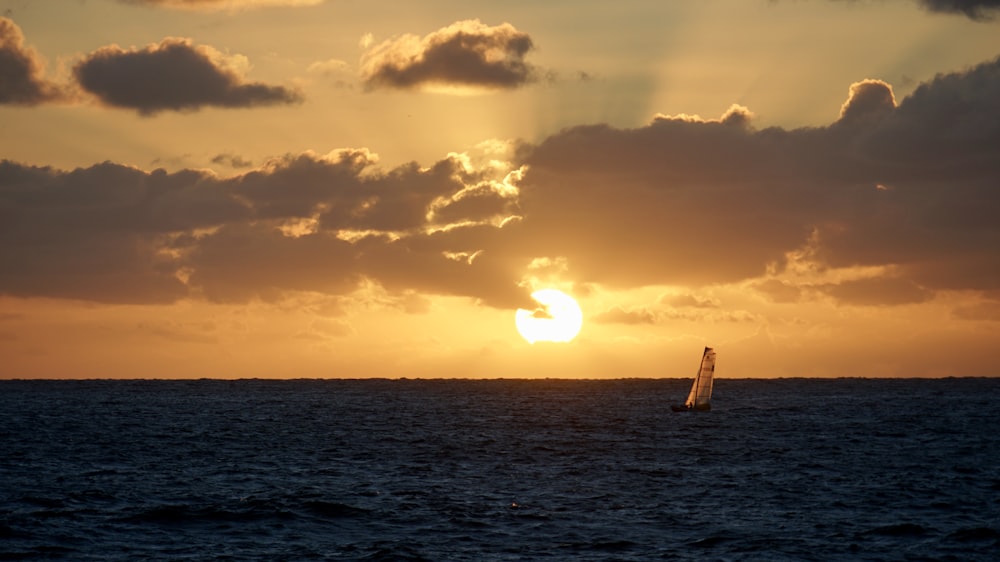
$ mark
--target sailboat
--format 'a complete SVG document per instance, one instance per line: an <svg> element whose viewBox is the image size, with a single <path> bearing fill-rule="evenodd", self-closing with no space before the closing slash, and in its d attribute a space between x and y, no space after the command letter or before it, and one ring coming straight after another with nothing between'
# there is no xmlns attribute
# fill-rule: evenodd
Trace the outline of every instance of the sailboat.
<svg viewBox="0 0 1000 562"><path fill-rule="evenodd" d="M687 411L707 411L711 409L711 398L716 357L715 351L709 347L705 347L699 368L686 401L683 405L671 404L671 409L676 412Z"/></svg>

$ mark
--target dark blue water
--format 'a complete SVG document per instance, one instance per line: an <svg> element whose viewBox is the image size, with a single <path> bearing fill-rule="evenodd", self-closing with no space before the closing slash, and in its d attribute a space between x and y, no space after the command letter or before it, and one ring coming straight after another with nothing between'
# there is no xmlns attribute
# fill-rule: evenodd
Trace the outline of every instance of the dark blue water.
<svg viewBox="0 0 1000 562"><path fill-rule="evenodd" d="M190 381L0 381L0 559L139 560L656 560L661 559L784 560L989 560L1000 554L1000 379L882 380L717 380L713 412L671 413L667 404L685 398L689 380L538 381L514 380Z"/></svg>

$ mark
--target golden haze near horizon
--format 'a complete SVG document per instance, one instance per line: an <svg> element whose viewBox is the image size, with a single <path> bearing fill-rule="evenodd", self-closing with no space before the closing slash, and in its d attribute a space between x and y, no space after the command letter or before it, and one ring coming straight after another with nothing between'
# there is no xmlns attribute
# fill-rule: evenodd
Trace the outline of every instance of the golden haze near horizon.
<svg viewBox="0 0 1000 562"><path fill-rule="evenodd" d="M1000 342L1000 13L991 2L900 0L892 2L776 1L507 3L438 1L349 3L332 0L100 0L47 4L0 0L0 378L480 377L691 377L705 344L719 350L719 378L798 376L997 376L994 354ZM547 309L530 296L541 289L561 290L579 304L581 321L572 307Z"/></svg>

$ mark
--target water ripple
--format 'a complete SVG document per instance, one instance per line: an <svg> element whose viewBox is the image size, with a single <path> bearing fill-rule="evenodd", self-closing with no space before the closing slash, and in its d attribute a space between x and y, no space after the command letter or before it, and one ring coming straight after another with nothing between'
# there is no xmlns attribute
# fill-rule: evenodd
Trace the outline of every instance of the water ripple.
<svg viewBox="0 0 1000 562"><path fill-rule="evenodd" d="M674 414L664 406L686 394L687 380L540 381L508 380L374 381L0 381L0 559L169 560L553 560L746 559L795 560L916 559L991 560L1000 547L1000 417L985 397L999 395L1000 379L889 380L847 379L718 380L713 412Z"/></svg>

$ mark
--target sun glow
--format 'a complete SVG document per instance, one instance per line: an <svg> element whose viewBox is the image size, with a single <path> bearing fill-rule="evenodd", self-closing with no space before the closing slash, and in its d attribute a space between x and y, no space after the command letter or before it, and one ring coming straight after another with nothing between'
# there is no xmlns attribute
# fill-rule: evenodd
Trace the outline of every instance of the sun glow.
<svg viewBox="0 0 1000 562"><path fill-rule="evenodd" d="M517 309L515 316L515 321L518 332L527 341L533 344L539 341L562 342L569 342L578 334L582 326L583 318L582 311L577 303L572 297L557 289L544 289L533 292L532 296L541 306L533 310Z"/></svg>

